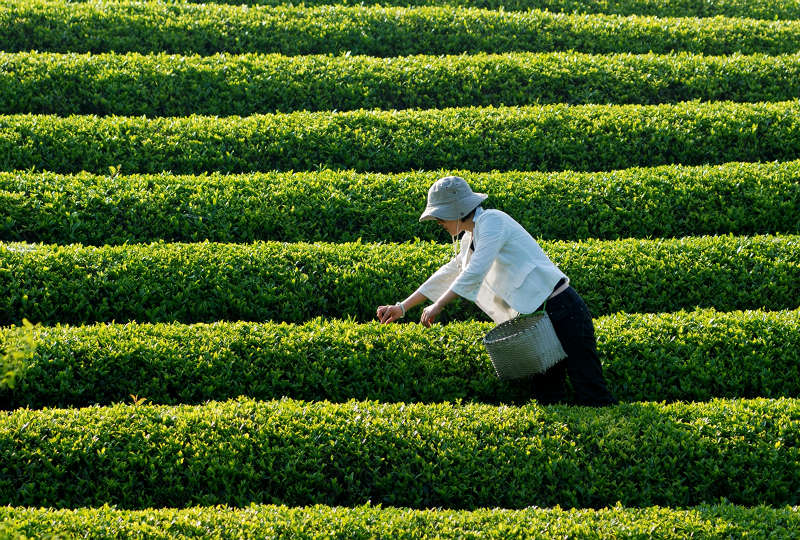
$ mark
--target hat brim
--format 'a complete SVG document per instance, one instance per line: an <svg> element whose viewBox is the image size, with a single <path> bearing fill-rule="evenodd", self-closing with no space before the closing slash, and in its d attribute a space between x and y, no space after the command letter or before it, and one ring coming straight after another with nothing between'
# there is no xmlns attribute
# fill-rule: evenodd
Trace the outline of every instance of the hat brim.
<svg viewBox="0 0 800 540"><path fill-rule="evenodd" d="M483 193L474 193L464 199L447 205L435 206L427 206L419 219L420 222L439 219L446 220L454 220L461 219L488 198L488 195ZM458 207L467 209L461 216L458 212Z"/></svg>

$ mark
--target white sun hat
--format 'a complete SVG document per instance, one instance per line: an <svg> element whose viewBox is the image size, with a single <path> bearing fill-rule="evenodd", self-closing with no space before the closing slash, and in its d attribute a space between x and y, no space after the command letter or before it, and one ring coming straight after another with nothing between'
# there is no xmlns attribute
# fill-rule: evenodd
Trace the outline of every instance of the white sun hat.
<svg viewBox="0 0 800 540"><path fill-rule="evenodd" d="M463 218L489 197L487 194L474 192L463 178L454 176L440 178L430 187L427 198L427 206L418 221L439 219L446 220L455 220Z"/></svg>

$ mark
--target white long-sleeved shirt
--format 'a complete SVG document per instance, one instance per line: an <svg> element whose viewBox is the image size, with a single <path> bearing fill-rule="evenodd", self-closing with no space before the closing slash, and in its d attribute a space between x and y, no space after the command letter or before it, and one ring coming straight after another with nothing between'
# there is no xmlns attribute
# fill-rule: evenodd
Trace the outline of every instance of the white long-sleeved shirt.
<svg viewBox="0 0 800 540"><path fill-rule="evenodd" d="M498 210L484 210L478 207L473 218L474 226L472 234L468 230L463 237L460 251L416 290L433 302L449 290L476 303L496 324L508 320L522 313L531 313L547 299L560 279L567 277L547 256L533 237L518 223L506 213ZM470 249L470 244L474 241L474 254Z"/></svg>

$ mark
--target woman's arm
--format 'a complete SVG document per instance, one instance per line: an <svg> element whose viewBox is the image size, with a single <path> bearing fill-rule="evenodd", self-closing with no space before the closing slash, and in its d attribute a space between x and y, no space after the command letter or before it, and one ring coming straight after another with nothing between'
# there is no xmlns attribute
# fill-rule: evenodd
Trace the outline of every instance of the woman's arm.
<svg viewBox="0 0 800 540"><path fill-rule="evenodd" d="M506 229L502 218L495 214L488 214L482 218L480 242L476 240L477 246L469 262L456 278L452 280L450 286L438 298L435 303L423 310L420 322L427 327L431 325L446 305L459 296L471 301L475 302L481 285L484 279L505 241Z"/></svg>
<svg viewBox="0 0 800 540"><path fill-rule="evenodd" d="M497 214L488 212L481 215L480 230L480 236L476 236L475 240L476 248L469 262L463 270L451 284L447 292L453 292L462 297L473 302L477 300L479 290L490 268L495 261L501 249L506 242L507 233L503 217Z"/></svg>
<svg viewBox="0 0 800 540"><path fill-rule="evenodd" d="M403 317L405 312L428 299L432 300L438 298L443 295L455 279L460 269L460 254L441 267L418 288L415 292L402 302L403 306L395 305L383 305L378 307L377 312L377 316L380 321L385 324L395 321Z"/></svg>
<svg viewBox="0 0 800 540"><path fill-rule="evenodd" d="M379 306L377 310L377 315L381 323L386 324L402 318L405 312L411 309L417 305L425 301L426 297L418 291L415 291L412 295L402 302L402 307L398 305L391 305Z"/></svg>
<svg viewBox="0 0 800 540"><path fill-rule="evenodd" d="M429 328L444 307L458 296L452 289L449 289L433 304L424 309L420 320L421 324Z"/></svg>

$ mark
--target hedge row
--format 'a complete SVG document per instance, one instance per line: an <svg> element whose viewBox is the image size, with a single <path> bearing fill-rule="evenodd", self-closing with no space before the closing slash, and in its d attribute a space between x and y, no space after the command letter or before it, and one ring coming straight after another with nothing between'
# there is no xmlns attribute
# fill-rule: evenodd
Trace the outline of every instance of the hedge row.
<svg viewBox="0 0 800 540"><path fill-rule="evenodd" d="M239 172L274 170L317 170L324 168L394 172L425 169L455 168L477 171L500 170L600 170L678 163L686 165L709 164L733 161L782 161L800 158L800 101L772 103L741 104L726 102L655 105L606 105L463 108L417 111L304 112L224 118L199 116L162 118L74 116L66 117L26 115L0 116L0 168L6 170L37 168L64 173L83 171L107 173L112 166L120 166L124 172L158 172L163 170L194 174L206 171Z"/></svg>
<svg viewBox="0 0 800 540"><path fill-rule="evenodd" d="M743 537L775 540L795 538L800 525L800 512L794 507L773 508L765 506L748 508L725 503L682 509L658 507L630 508L619 506L601 509L552 509L530 508L519 510L485 509L470 511L438 510L418 510L367 504L351 508L323 506L297 507L254 505L238 509L227 506L149 509L142 511L121 510L107 506L69 510L0 507L0 532L23 534L34 538L53 534L74 537L84 536L99 539L135 538L182 539L197 536L239 538L371 539L378 538L428 539L433 538L539 539L584 537L588 535L595 539L652 538L682 540L686 538L711 539Z"/></svg>
<svg viewBox="0 0 800 540"><path fill-rule="evenodd" d="M274 242L247 244L186 243L92 247L25 244L0 244L0 324L16 323L26 316L30 321L75 323L136 320L140 322L199 322L231 320L303 322L318 316L374 320L377 305L403 299L451 257L451 246L428 243L389 245L352 243L334 244L283 244ZM800 236L691 237L675 240L637 240L566 242L545 242L542 247L569 277L594 313L674 311L691 306L712 307L722 311L762 308L772 310L797 308L800 291ZM480 312L468 301L446 308L447 317L474 317ZM415 309L408 318L419 317Z"/></svg>
<svg viewBox="0 0 800 540"><path fill-rule="evenodd" d="M519 12L451 7L421 7L411 8L368 6L264 7L158 2L65 3L46 0L28 0L0 5L0 35L4 35L3 50L12 52L36 50L58 52L163 52L185 54L273 52L291 55L341 53L362 54L387 57L414 54L448 54L525 51L542 52L571 50L589 53L629 52L634 53L685 51L713 55L740 53L782 54L800 51L800 21L771 21L719 17L710 19L686 18L623 17L616 15L569 15L541 11Z"/></svg>
<svg viewBox="0 0 800 540"><path fill-rule="evenodd" d="M743 235L774 233L800 233L800 161L779 163L736 163L697 167L668 166L597 173L538 173L534 172L478 173L467 171L410 172L392 175L326 171L303 173L255 173L247 175L135 175L99 176L83 173L72 175L26 172L0 173L0 236L1 240L100 245L156 241L192 241L245 242L257 240L350 242L356 240L402 242L413 239L444 240L441 229L418 221L431 183L438 177L454 174L466 177L475 190L491 195L483 206L505 210L538 238L579 240L589 238L662 237L728 233Z"/></svg>
<svg viewBox="0 0 800 540"><path fill-rule="evenodd" d="M291 398L342 402L352 398L394 402L437 402L463 400L496 403L524 403L532 398L529 382L506 383L498 381L480 339L491 323L455 323L428 329L416 324L382 326L377 322L361 325L352 322L315 320L298 326L270 323L158 324L125 324L39 328L35 334L35 356L27 362L14 390L0 392L0 403L5 408L105 404L129 400L132 394L162 404L199 403L211 399L222 400L244 395L258 399ZM715 397L800 397L800 311L720 313L712 309L656 315L617 315L596 319L596 331L605 376L615 396L622 401L703 401ZM0 343L15 344L14 329L0 332Z"/></svg>
<svg viewBox="0 0 800 540"><path fill-rule="evenodd" d="M520 408L454 404L385 404L353 401L340 405L287 400L264 402L241 399L231 402L172 407L137 404L83 409L20 409L0 416L0 503L30 506L77 507L113 503L122 509L215 504L357 505L368 502L416 508L475 509L485 507L521 508L528 506L602 507L619 503L626 506L683 506L720 501L721 496L738 505L800 504L800 402L792 399L715 401L693 404L627 404L603 409L529 406Z"/></svg>
<svg viewBox="0 0 800 540"><path fill-rule="evenodd" d="M705 0L701 3L694 0L382 0L378 1L348 0L337 0L336 4L358 6L366 4L378 4L386 6L424 6L439 5L512 10L521 11L535 9L569 13L601 13L625 15L648 15L666 17L711 17L720 15L730 17L738 17L762 19L800 19L800 2L796 0ZM221 4L240 4L279 6L293 3L286 0L216 0ZM331 4L331 0L303 0L302 4L308 6ZM193 3L201 3L205 0L186 0Z"/></svg>
<svg viewBox="0 0 800 540"><path fill-rule="evenodd" d="M44 53L0 54L0 113L105 114L161 116L210 115L244 115L276 111L431 108L552 103L581 103L652 104L700 99L745 102L793 100L800 94L800 55L708 57L688 54L668 55L590 55L571 53L401 57L397 58L259 55L197 57L129 54L71 55Z"/></svg>

